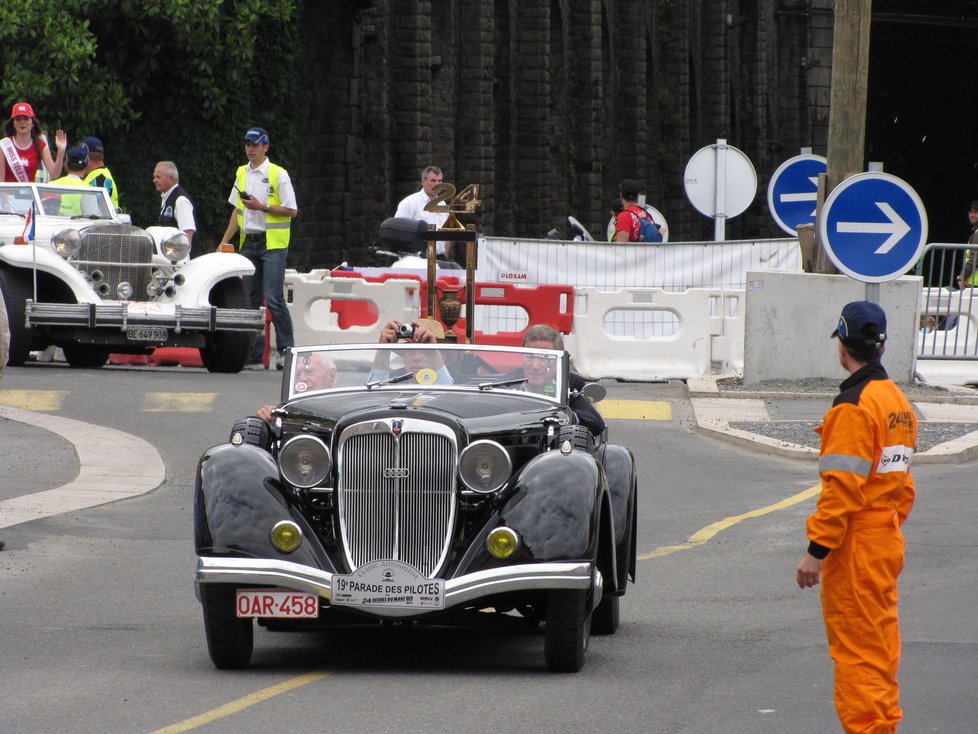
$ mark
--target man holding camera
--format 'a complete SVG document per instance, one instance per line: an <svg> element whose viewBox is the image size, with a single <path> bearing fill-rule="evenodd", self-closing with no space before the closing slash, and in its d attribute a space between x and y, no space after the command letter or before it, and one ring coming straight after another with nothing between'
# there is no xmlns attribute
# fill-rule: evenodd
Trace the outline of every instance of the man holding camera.
<svg viewBox="0 0 978 734"><path fill-rule="evenodd" d="M411 373L415 373L421 383L428 371L433 382L441 384L453 384L454 380L445 365L440 351L419 349L399 353L403 358L403 367L392 372L390 368L390 352L386 350L378 351L368 382L381 381ZM437 343L439 338L444 339L444 331L440 323L431 319L420 319L412 323L404 323L392 320L385 325L380 334L379 343L396 344L400 342L423 344Z"/></svg>
<svg viewBox="0 0 978 734"><path fill-rule="evenodd" d="M277 369L284 369L284 352L294 345L292 321L284 297L284 277L290 237L291 221L298 213L295 195L288 172L266 158L270 143L268 131L254 126L244 135L244 148L248 163L239 167L228 201L233 207L227 229L217 249L223 252L235 233L239 233L238 250L255 265L255 273L249 280L250 306L258 309L265 301L272 316L278 353L273 360ZM260 364L264 350L264 337L260 333L252 344L248 363Z"/></svg>

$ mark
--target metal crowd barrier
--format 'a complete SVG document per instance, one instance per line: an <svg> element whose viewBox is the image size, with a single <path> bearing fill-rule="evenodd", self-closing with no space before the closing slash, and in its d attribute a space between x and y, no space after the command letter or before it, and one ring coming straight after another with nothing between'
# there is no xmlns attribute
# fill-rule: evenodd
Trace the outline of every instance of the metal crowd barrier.
<svg viewBox="0 0 978 734"><path fill-rule="evenodd" d="M954 243L931 243L926 246L915 273L923 277L923 289L921 301L917 356L918 360L978 360L978 296L974 287L967 287L959 290L956 280L970 246Z"/></svg>

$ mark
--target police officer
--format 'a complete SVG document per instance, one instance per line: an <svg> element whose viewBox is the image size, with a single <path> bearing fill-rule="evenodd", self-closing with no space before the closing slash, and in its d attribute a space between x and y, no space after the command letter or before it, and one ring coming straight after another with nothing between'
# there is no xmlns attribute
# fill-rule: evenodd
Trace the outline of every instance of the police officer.
<svg viewBox="0 0 978 734"><path fill-rule="evenodd" d="M822 488L815 512L807 520L808 550L796 569L796 583L803 589L822 583L821 599L830 655L835 663L835 703L844 731L894 734L902 717L897 680L900 646L896 583L904 563L904 538L900 528L911 510L916 490L909 468L917 437L917 419L905 395L888 377L880 361L886 338L886 315L878 305L867 300L846 304L833 337L837 337L840 363L851 375L840 385L840 392L822 422L819 466Z"/></svg>
<svg viewBox="0 0 978 734"><path fill-rule="evenodd" d="M89 162L89 152L87 146L83 143L66 150L65 163L68 170L67 174L51 182L52 185L80 187L87 187L83 179ZM83 211L82 196L74 194L62 194L60 200L59 214L67 216L80 216L95 213L91 211ZM90 205L94 202L85 202ZM54 201L56 198L46 201Z"/></svg>
<svg viewBox="0 0 978 734"><path fill-rule="evenodd" d="M83 140L89 151L89 162L87 168L87 173L84 179L85 183L92 186L105 188L109 193L115 208L119 209L119 198L118 189L112 174L105 165L103 143L98 137L88 136Z"/></svg>
<svg viewBox="0 0 978 734"><path fill-rule="evenodd" d="M218 250L224 250L234 235L238 233L238 250L255 265L256 270L249 283L251 306L258 309L265 301L272 316L278 352L273 361L277 369L284 368L284 352L294 345L292 321L284 297L284 277L290 237L291 221L298 213L295 195L288 172L266 158L270 143L268 131L254 126L244 134L244 148L248 163L239 167L227 202L234 207ZM264 337L260 333L252 344L249 364L260 364L264 348Z"/></svg>

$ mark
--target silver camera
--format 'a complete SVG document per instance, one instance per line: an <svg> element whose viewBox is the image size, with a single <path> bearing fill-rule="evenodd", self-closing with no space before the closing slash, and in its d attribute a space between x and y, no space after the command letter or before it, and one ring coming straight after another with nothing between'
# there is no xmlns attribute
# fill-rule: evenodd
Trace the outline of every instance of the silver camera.
<svg viewBox="0 0 978 734"><path fill-rule="evenodd" d="M397 337L403 339L413 339L415 332L415 325L412 323L399 323L397 329Z"/></svg>

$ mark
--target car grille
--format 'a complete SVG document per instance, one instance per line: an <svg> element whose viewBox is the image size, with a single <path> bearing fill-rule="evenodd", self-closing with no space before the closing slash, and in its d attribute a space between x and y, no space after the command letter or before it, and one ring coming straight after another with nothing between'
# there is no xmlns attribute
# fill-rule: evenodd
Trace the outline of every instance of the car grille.
<svg viewBox="0 0 978 734"><path fill-rule="evenodd" d="M133 286L132 300L145 300L152 273L151 264L155 248L153 238L140 228L127 225L101 225L82 230L80 248L77 258L80 269L92 279L92 274L97 271L102 274L100 282L108 285L109 289L106 298L118 299L116 288L120 282L128 282ZM97 288L100 283L96 282L92 284ZM93 280L99 280L97 275Z"/></svg>
<svg viewBox="0 0 978 734"><path fill-rule="evenodd" d="M454 434L441 424L413 419L390 419L354 425L342 433L338 449L338 488L339 510L344 549L351 571L374 560L393 559L410 564L429 577L434 576L445 559L454 521L457 452Z"/></svg>

